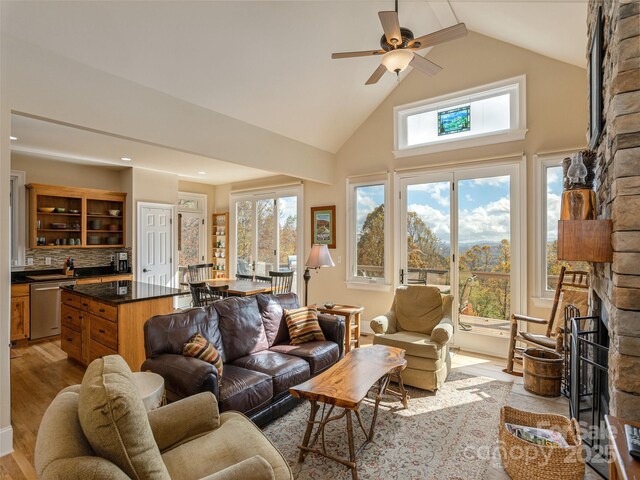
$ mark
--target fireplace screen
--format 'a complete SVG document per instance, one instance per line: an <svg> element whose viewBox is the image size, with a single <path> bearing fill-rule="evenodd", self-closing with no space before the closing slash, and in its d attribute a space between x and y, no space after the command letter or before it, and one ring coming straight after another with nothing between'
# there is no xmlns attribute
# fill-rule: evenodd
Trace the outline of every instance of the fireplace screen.
<svg viewBox="0 0 640 480"><path fill-rule="evenodd" d="M608 413L609 401L608 378L608 331L599 316L571 317L570 354L570 368L567 374L570 397L571 416L576 418L580 425L583 437L583 441L586 447L587 463L604 478L608 478L608 444L604 416Z"/></svg>

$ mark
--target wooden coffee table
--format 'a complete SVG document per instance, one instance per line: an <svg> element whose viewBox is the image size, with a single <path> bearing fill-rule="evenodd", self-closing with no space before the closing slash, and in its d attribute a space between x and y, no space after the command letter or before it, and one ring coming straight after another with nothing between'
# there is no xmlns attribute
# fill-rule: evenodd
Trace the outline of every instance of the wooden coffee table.
<svg viewBox="0 0 640 480"><path fill-rule="evenodd" d="M345 357L329 369L313 378L288 390L293 396L309 400L311 404L309 417L298 459L301 464L309 452L317 453L347 466L351 469L353 480L358 479L356 460L356 456L364 446L373 440L375 425L380 401L385 393L390 393L400 398L407 409L409 398L402 381L401 372L406 366L403 349L379 345L375 345L370 347L355 349L345 355ZM349 447L349 458L342 458L327 452L324 441L324 429L329 422L339 420L346 415L346 425ZM361 402L372 388L377 391L373 416L368 432L366 431L359 412ZM352 413L366 437L365 441L356 451L354 445ZM398 392L387 387L392 379L397 380L399 387ZM319 409L318 403L323 403L322 419L316 420L316 416ZM331 416L335 406L343 409L342 413ZM322 439L321 448L314 447L320 435ZM313 428L318 425L312 440Z"/></svg>

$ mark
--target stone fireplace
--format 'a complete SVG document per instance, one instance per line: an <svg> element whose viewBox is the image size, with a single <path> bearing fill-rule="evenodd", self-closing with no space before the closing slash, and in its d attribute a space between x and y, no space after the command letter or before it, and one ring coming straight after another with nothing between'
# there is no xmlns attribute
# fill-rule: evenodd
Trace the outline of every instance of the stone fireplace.
<svg viewBox="0 0 640 480"><path fill-rule="evenodd" d="M640 421L640 3L636 0L590 0L588 21L590 46L596 23L596 16L601 6L604 44L603 61L603 133L596 148L598 155L595 188L597 194L599 219L611 219L613 223L612 243L614 254L612 263L597 263L592 268L591 305L599 310L593 314L606 314L608 318L609 342L609 413L627 419Z"/></svg>

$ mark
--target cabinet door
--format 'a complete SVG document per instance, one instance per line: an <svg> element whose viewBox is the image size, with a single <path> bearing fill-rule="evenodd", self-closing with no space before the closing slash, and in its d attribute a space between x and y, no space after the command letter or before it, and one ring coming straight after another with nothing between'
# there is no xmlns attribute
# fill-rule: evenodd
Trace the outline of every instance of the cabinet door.
<svg viewBox="0 0 640 480"><path fill-rule="evenodd" d="M11 298L11 341L15 341L28 338L29 336L30 325L29 296L23 296L19 297Z"/></svg>

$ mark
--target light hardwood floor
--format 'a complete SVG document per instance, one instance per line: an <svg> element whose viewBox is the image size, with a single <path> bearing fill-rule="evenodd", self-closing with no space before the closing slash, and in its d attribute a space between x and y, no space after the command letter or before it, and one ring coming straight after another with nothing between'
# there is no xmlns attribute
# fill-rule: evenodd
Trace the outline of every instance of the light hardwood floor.
<svg viewBox="0 0 640 480"><path fill-rule="evenodd" d="M12 348L11 363L12 420L14 432L14 452L10 455L0 458L0 480L29 480L36 479L33 460L37 431L44 412L57 393L67 386L80 383L84 372L84 368L68 360L65 353L60 350L60 340L54 340ZM522 378L509 375L502 372L504 360L471 353L458 351L453 355L452 368L460 370L468 374L488 377L514 383L507 403L517 408L533 411L557 413L567 415L568 405L566 398L547 399L531 394L524 389ZM486 478L493 480L504 480L509 478L499 465L492 467ZM372 336L361 336L361 346L371 345ZM593 471L587 468L587 479L599 478Z"/></svg>

